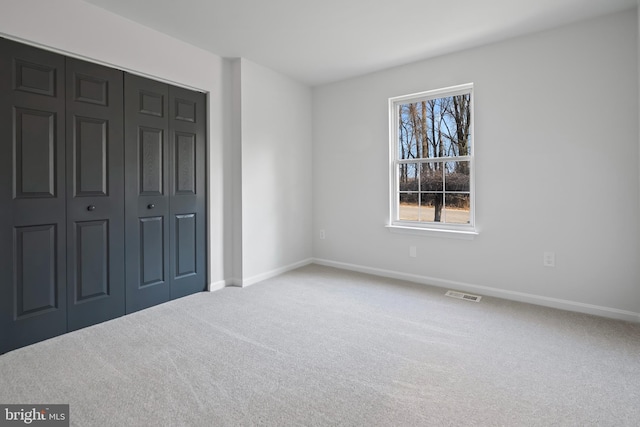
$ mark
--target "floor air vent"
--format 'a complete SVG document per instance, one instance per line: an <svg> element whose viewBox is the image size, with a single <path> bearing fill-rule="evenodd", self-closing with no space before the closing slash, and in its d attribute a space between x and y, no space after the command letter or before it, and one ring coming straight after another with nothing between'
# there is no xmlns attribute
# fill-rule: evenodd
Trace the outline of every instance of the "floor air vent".
<svg viewBox="0 0 640 427"><path fill-rule="evenodd" d="M455 291L451 290L447 291L445 295L454 298L466 300L471 301L478 302L480 301L482 297L481 296L473 295Z"/></svg>

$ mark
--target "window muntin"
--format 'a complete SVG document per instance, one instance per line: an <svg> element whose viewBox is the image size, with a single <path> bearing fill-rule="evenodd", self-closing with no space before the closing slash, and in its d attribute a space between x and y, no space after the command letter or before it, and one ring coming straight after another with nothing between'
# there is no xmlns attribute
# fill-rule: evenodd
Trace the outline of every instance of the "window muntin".
<svg viewBox="0 0 640 427"><path fill-rule="evenodd" d="M473 231L475 224L474 218L473 153L473 84L459 86L390 99L391 149L392 165L391 210L391 225L427 228Z"/></svg>

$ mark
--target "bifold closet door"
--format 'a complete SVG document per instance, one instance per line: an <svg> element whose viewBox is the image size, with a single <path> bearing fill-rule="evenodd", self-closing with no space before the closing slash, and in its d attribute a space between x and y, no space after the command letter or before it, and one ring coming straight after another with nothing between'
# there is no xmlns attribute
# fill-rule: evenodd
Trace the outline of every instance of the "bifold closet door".
<svg viewBox="0 0 640 427"><path fill-rule="evenodd" d="M66 236L65 151L65 72L65 57L0 38L0 353L64 333L67 329L65 243Z"/></svg>
<svg viewBox="0 0 640 427"><path fill-rule="evenodd" d="M205 173L206 101L205 95L0 38L0 353L206 289Z"/></svg>
<svg viewBox="0 0 640 427"><path fill-rule="evenodd" d="M74 330L120 316L125 313L124 236L123 72L83 61L67 58L66 77L67 204L67 261L68 331Z"/></svg>
<svg viewBox="0 0 640 427"><path fill-rule="evenodd" d="M206 98L204 94L177 87L169 87L169 99L170 161L170 249L171 299L178 298L192 293L204 291L206 286L205 261L206 252L205 213L205 142Z"/></svg>
<svg viewBox="0 0 640 427"><path fill-rule="evenodd" d="M206 106L204 94L171 86L125 73L125 156L126 244L127 249L126 264L126 312L132 312L196 292L204 291L206 287L205 176L205 157Z"/></svg>
<svg viewBox="0 0 640 427"><path fill-rule="evenodd" d="M125 73L125 163L126 245L127 249L126 264L126 312L132 312L170 300L169 239L169 174L168 85Z"/></svg>

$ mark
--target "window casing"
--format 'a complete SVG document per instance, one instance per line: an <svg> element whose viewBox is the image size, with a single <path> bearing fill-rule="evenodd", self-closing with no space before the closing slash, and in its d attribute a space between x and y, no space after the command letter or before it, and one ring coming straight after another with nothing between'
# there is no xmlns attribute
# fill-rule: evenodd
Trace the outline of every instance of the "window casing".
<svg viewBox="0 0 640 427"><path fill-rule="evenodd" d="M436 230L475 234L474 153L473 124L473 83L464 85L390 98L390 227L421 230Z"/></svg>

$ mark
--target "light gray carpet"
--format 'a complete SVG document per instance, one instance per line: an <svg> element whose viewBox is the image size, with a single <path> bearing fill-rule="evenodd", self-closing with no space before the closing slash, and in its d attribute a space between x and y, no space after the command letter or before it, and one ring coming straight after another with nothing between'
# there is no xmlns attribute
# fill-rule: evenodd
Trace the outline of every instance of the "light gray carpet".
<svg viewBox="0 0 640 427"><path fill-rule="evenodd" d="M0 403L70 403L72 426L233 426L237 425L400 426L485 425L522 426L640 426L640 325L488 298L476 303L444 297L441 289L311 265L246 288L227 288L217 292L194 295L5 354L0 357Z"/></svg>

